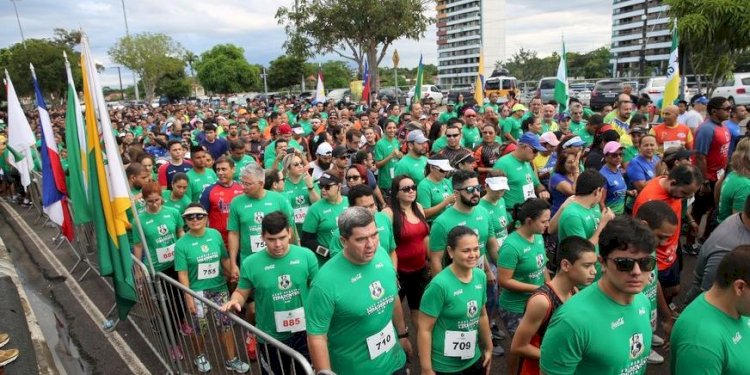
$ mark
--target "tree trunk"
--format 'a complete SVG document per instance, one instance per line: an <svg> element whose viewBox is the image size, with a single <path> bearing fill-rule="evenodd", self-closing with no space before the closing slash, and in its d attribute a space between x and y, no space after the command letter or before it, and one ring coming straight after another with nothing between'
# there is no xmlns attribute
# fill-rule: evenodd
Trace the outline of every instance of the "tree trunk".
<svg viewBox="0 0 750 375"><path fill-rule="evenodd" d="M371 84L371 92L379 93L380 80L379 82L378 55L377 45L371 45L368 49L366 53L369 66L369 77ZM375 98L371 94L370 101L371 101Z"/></svg>

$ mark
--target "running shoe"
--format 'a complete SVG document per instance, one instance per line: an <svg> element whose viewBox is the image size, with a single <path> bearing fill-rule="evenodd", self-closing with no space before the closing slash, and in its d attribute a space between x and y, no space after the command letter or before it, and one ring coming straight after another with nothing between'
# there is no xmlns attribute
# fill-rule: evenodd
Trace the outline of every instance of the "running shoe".
<svg viewBox="0 0 750 375"><path fill-rule="evenodd" d="M225 362L225 366L227 370L233 371L237 373L245 373L250 370L250 366L246 363L242 362L238 357L236 357L230 360L226 361Z"/></svg>
<svg viewBox="0 0 750 375"><path fill-rule="evenodd" d="M664 357L660 355L660 354L653 350L651 350L650 354L649 354L647 359L647 363L652 364L660 364L664 362Z"/></svg>
<svg viewBox="0 0 750 375"><path fill-rule="evenodd" d="M652 337L652 346L655 347L660 347L664 345L664 339L654 334Z"/></svg>
<svg viewBox="0 0 750 375"><path fill-rule="evenodd" d="M495 345L493 348L493 356L504 356L505 352L505 351L502 345Z"/></svg>
<svg viewBox="0 0 750 375"><path fill-rule="evenodd" d="M0 348L1 348L6 345L9 341L10 340L10 336L6 333L0 333Z"/></svg>
<svg viewBox="0 0 750 375"><path fill-rule="evenodd" d="M194 363L197 367L198 371L203 373L212 371L211 370L211 366L204 354L201 354L195 358Z"/></svg>
<svg viewBox="0 0 750 375"><path fill-rule="evenodd" d="M17 359L20 353L18 349L9 349L5 350L0 350L0 368L12 362L16 359Z"/></svg>
<svg viewBox="0 0 750 375"><path fill-rule="evenodd" d="M181 323L180 330L182 335L184 336L188 336L194 333L192 326L186 321L184 321Z"/></svg>

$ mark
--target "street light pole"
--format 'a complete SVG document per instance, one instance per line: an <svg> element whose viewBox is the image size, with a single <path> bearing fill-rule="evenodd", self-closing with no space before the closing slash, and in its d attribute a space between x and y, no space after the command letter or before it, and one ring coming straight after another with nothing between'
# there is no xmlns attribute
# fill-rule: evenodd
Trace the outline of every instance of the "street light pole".
<svg viewBox="0 0 750 375"><path fill-rule="evenodd" d="M121 0L123 13L126 32L126 37L130 37L128 24L126 10L125 4L125 0ZM133 79L136 100L140 100L139 89L137 84L136 75L134 71L132 71L132 75Z"/></svg>
<svg viewBox="0 0 750 375"><path fill-rule="evenodd" d="M639 72L639 76L641 77L645 76L646 55L647 33L648 8L649 0L644 0L644 13L641 17L643 22L642 29L642 41L640 57Z"/></svg>
<svg viewBox="0 0 750 375"><path fill-rule="evenodd" d="M121 72L121 67L119 66L114 67L118 70L119 86L120 86L121 100L124 100L124 93L122 81Z"/></svg>
<svg viewBox="0 0 750 375"><path fill-rule="evenodd" d="M267 76L266 69L264 66L261 76L263 78L264 86L264 91L266 104L268 105L268 93Z"/></svg>
<svg viewBox="0 0 750 375"><path fill-rule="evenodd" d="M10 0L13 4L14 9L17 20L20 33L22 40L23 45L26 50L26 46L25 39L17 8L16 2L20 0Z"/></svg>

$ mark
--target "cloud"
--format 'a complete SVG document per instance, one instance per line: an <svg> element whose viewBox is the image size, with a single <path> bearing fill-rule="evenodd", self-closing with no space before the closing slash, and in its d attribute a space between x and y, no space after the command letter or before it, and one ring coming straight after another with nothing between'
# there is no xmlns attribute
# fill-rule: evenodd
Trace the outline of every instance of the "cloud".
<svg viewBox="0 0 750 375"><path fill-rule="evenodd" d="M232 43L241 46L250 62L264 65L283 53L282 46L286 38L283 28L273 16L280 6L291 6L294 0L224 0L220 1L174 0L168 2L144 0L125 0L130 33L155 32L170 35L187 49L199 54L217 44ZM564 32L567 50L583 52L609 44L611 32L611 3L599 0L572 0L565 2L506 0L506 34L505 53L508 57L521 48L536 50L540 56L546 56L560 49L560 35ZM50 38L54 28L83 29L89 36L94 57L106 66L113 66L106 51L126 33L121 3L117 1L84 0L75 2L51 0L18 1L18 10L26 38ZM382 61L382 66L392 66L391 57L394 48L399 50L400 66L411 67L416 66L422 53L425 64L437 64L436 26L429 27L420 41L402 40L396 41ZM7 25L0 30L0 46L5 47L21 41L11 1L0 1L0 24ZM105 85L119 86L116 69L107 69L101 77ZM315 57L314 61L341 59L336 54ZM123 85L133 84L130 73L123 70Z"/></svg>

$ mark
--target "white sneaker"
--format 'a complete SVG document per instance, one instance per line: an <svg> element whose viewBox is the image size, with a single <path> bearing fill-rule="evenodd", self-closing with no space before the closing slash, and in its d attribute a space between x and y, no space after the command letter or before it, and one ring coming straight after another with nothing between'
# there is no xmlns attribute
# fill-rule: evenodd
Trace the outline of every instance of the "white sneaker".
<svg viewBox="0 0 750 375"><path fill-rule="evenodd" d="M211 366L204 354L200 354L199 356L195 358L194 363L198 369L198 371L202 373L209 372L211 371Z"/></svg>
<svg viewBox="0 0 750 375"><path fill-rule="evenodd" d="M660 347L664 345L664 339L659 336L655 334L652 337L652 347Z"/></svg>
<svg viewBox="0 0 750 375"><path fill-rule="evenodd" d="M660 355L660 354L653 350L652 349L649 355L648 354L647 362L650 364L660 364L664 362L664 357Z"/></svg>

